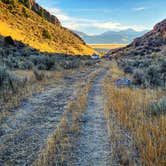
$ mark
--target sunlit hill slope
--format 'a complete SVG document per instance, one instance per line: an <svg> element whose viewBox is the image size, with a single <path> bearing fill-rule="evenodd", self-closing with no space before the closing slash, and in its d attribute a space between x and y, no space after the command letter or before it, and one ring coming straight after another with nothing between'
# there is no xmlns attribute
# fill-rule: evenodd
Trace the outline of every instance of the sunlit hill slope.
<svg viewBox="0 0 166 166"><path fill-rule="evenodd" d="M21 3L16 2L7 4L4 3L0 0L0 35L5 36L11 35L15 40L19 40L29 45L34 48L38 49L41 51L70 54L89 55L93 53L94 51L93 49L86 45L84 41L79 37L69 30L61 26L60 22L56 25L47 21L47 20L43 14L43 8L41 8L41 15L36 13ZM39 8L40 10L40 5Z"/></svg>

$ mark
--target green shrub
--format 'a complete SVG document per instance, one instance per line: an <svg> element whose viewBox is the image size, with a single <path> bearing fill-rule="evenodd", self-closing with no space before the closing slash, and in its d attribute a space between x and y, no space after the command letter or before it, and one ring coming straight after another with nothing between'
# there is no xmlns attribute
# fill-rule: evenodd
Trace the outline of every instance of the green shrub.
<svg viewBox="0 0 166 166"><path fill-rule="evenodd" d="M20 3L25 4L25 0L19 0Z"/></svg>
<svg viewBox="0 0 166 166"><path fill-rule="evenodd" d="M51 70L55 69L55 61L54 57L50 57L46 55L42 55L36 56L38 55L31 55L29 60L34 64L34 67L35 65L37 69L44 70Z"/></svg>
<svg viewBox="0 0 166 166"><path fill-rule="evenodd" d="M78 68L81 64L81 62L77 60L73 61L75 60L71 61L73 60L67 60L69 61L64 61L59 64L61 64L61 68L62 67L65 69L73 69Z"/></svg>
<svg viewBox="0 0 166 166"><path fill-rule="evenodd" d="M133 83L136 85L141 85L145 83L145 76L143 71L142 70L138 70L138 69L134 71L133 78Z"/></svg>
<svg viewBox="0 0 166 166"><path fill-rule="evenodd" d="M26 70L34 69L33 68L34 66L32 62L28 60L23 60L25 61L21 61L18 65L19 65L19 69Z"/></svg>
<svg viewBox="0 0 166 166"><path fill-rule="evenodd" d="M150 103L149 114L154 116L165 115L166 113L166 97L163 98L158 101L151 104Z"/></svg>
<svg viewBox="0 0 166 166"><path fill-rule="evenodd" d="M26 4L24 1L26 7L30 9L31 9L31 4L29 0L27 0Z"/></svg>
<svg viewBox="0 0 166 166"><path fill-rule="evenodd" d="M25 85L27 81L26 77L19 77L15 74L12 72L11 72L4 67L0 66L0 91L1 93L6 91L11 90L12 92L16 92L19 88L24 86Z"/></svg>
<svg viewBox="0 0 166 166"><path fill-rule="evenodd" d="M18 0L3 0L1 1L7 4L8 4L8 8L12 14L15 14L15 9L16 5L18 2Z"/></svg>
<svg viewBox="0 0 166 166"><path fill-rule="evenodd" d="M160 75L161 77L160 67L157 65L152 65L148 67L146 71L146 79L149 83L150 86L154 87L161 86L162 85L162 81Z"/></svg>
<svg viewBox="0 0 166 166"><path fill-rule="evenodd" d="M92 60L86 60L84 63L85 66L91 66L95 64L96 63Z"/></svg>
<svg viewBox="0 0 166 166"><path fill-rule="evenodd" d="M45 13L43 8L41 8L40 15L41 17L45 19Z"/></svg>
<svg viewBox="0 0 166 166"><path fill-rule="evenodd" d="M12 5L14 7L15 7L17 2L19 1L17 0L2 0L4 3Z"/></svg>
<svg viewBox="0 0 166 166"><path fill-rule="evenodd" d="M127 73L128 73L132 74L133 72L133 68L130 66L125 66L124 68L124 72Z"/></svg>
<svg viewBox="0 0 166 166"><path fill-rule="evenodd" d="M51 34L48 30L44 29L42 34L44 38L49 39L53 38L52 37Z"/></svg>
<svg viewBox="0 0 166 166"><path fill-rule="evenodd" d="M41 81L45 78L45 76L43 72L36 69L33 71L36 78L36 80Z"/></svg>
<svg viewBox="0 0 166 166"><path fill-rule="evenodd" d="M29 15L27 10L23 5L22 11L23 15L27 18L29 17Z"/></svg>

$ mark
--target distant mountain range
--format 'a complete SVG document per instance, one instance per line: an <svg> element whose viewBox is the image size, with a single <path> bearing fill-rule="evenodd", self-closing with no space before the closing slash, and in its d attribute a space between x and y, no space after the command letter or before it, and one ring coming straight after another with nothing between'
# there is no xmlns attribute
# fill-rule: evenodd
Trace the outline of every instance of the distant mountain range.
<svg viewBox="0 0 166 166"><path fill-rule="evenodd" d="M89 35L85 33L77 31L73 31L82 38L86 43L91 44L109 44L116 43L127 44L133 41L133 39L134 39L141 36L147 32L147 30L138 32L132 29L126 29L128 30L118 31L108 31L98 35Z"/></svg>

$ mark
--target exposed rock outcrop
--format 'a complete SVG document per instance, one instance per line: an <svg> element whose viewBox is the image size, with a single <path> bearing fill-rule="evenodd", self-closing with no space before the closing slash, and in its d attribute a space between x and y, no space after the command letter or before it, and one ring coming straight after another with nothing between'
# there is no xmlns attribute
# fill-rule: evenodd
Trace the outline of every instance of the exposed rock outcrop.
<svg viewBox="0 0 166 166"><path fill-rule="evenodd" d="M28 0L26 1L30 1L31 10L32 10L38 14L43 17L50 22L56 25L61 25L61 24L57 17L53 15L51 15L48 11L43 8L38 4L34 1L36 0Z"/></svg>

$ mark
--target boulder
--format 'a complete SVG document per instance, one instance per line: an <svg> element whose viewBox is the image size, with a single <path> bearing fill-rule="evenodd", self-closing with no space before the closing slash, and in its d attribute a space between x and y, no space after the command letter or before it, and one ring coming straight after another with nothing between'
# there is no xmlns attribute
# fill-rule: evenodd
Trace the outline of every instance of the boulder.
<svg viewBox="0 0 166 166"><path fill-rule="evenodd" d="M4 37L4 44L7 45L11 45L15 46L15 43L11 36L6 36L8 37Z"/></svg>
<svg viewBox="0 0 166 166"><path fill-rule="evenodd" d="M115 82L117 87L127 87L131 85L132 81L127 78L119 78L121 79L117 79Z"/></svg>

